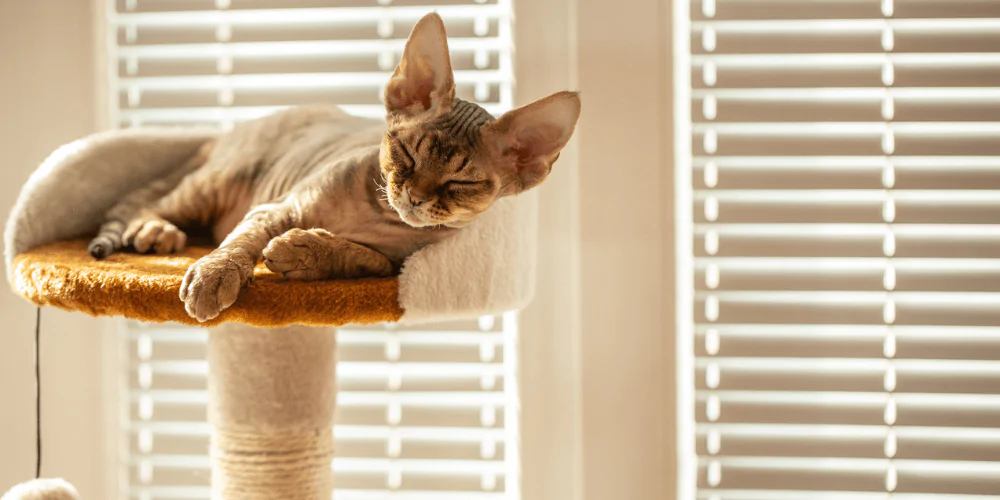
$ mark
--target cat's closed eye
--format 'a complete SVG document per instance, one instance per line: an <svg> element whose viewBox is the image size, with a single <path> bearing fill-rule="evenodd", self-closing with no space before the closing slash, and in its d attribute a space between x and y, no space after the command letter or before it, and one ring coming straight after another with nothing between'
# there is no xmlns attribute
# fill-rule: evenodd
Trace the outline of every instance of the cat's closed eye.
<svg viewBox="0 0 1000 500"><path fill-rule="evenodd" d="M390 143L392 147L393 155L395 160L401 163L406 167L411 169L415 167L416 163L413 156L403 143L396 137L392 136L390 139Z"/></svg>
<svg viewBox="0 0 1000 500"><path fill-rule="evenodd" d="M488 181L484 180L453 180L446 182L444 186L446 191L460 193L477 191L485 188Z"/></svg>

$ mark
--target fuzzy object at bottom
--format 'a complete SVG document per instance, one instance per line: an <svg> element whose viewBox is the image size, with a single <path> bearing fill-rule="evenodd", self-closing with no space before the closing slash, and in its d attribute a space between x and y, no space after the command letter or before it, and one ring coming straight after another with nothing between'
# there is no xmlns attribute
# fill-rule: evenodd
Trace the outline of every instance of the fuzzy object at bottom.
<svg viewBox="0 0 1000 500"><path fill-rule="evenodd" d="M59 478L44 478L27 481L14 486L4 494L0 500L82 500L75 488L69 483L63 479Z"/></svg>

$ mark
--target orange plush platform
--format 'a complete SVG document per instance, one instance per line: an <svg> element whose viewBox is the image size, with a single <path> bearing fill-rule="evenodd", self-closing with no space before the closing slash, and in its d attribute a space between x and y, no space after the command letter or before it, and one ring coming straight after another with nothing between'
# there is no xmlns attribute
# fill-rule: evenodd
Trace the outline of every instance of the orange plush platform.
<svg viewBox="0 0 1000 500"><path fill-rule="evenodd" d="M97 316L121 316L146 322L173 322L198 325L186 312L178 296L182 279L187 269L195 260L212 250L205 247L192 247L179 254L166 256L119 253L104 260L97 260L87 254L87 240L74 240L46 244L18 255L13 260L11 280L16 291L38 305L49 305ZM274 327L292 324L337 326L352 323L364 324L399 320L403 313L398 300L398 278L308 282L283 281L260 264L255 271L255 281L246 288L234 305L213 320L200 325L209 326L224 322L236 322L264 327Z"/></svg>

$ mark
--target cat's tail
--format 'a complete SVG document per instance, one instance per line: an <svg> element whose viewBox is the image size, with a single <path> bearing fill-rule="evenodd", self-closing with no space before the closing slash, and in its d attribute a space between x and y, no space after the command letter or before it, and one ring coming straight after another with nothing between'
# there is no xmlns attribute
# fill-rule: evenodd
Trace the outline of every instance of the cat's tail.
<svg viewBox="0 0 1000 500"><path fill-rule="evenodd" d="M186 161L179 168L175 169L165 176L135 190L126 195L108 211L96 237L88 244L88 251L90 255L98 259L103 259L122 249L123 245L123 235L129 224L142 210L158 200L175 188L186 176L202 167L207 161L215 141L208 141Z"/></svg>

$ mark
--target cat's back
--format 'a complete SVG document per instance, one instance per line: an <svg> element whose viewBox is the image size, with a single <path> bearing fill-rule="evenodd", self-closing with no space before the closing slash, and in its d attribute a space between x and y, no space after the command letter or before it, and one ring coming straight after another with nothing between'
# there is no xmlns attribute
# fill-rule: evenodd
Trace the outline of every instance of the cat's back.
<svg viewBox="0 0 1000 500"><path fill-rule="evenodd" d="M282 109L269 115L237 124L234 128L220 138L217 148L224 151L241 152L245 155L260 154L291 146L307 137L324 137L328 143L340 141L361 131L377 127L380 121L350 115L337 106L326 104L309 104Z"/></svg>
<svg viewBox="0 0 1000 500"><path fill-rule="evenodd" d="M258 200L276 196L287 190L294 183L318 169L322 163L333 161L340 157L354 156L361 149L379 145L385 126L383 121L353 116L332 104L310 104L283 109L270 115L236 125L230 132L221 137L213 153L216 168L223 170L234 180L249 180L257 189L254 197Z"/></svg>
<svg viewBox="0 0 1000 500"><path fill-rule="evenodd" d="M328 159L343 154L350 154L358 150L378 145L385 130L384 120L360 117L348 114L337 106L324 104L317 104L289 108L280 112L265 123L260 124L263 134L272 136L275 140L270 148L275 154L283 154L289 151L309 151L318 152Z"/></svg>
<svg viewBox="0 0 1000 500"><path fill-rule="evenodd" d="M283 191L299 180L346 160L350 161L378 146L385 131L384 121L351 116L333 105L314 105L288 109L283 116L278 117L268 126L273 127L273 134L262 162L267 167L263 177L278 179ZM273 189L265 189L265 196L275 194Z"/></svg>

